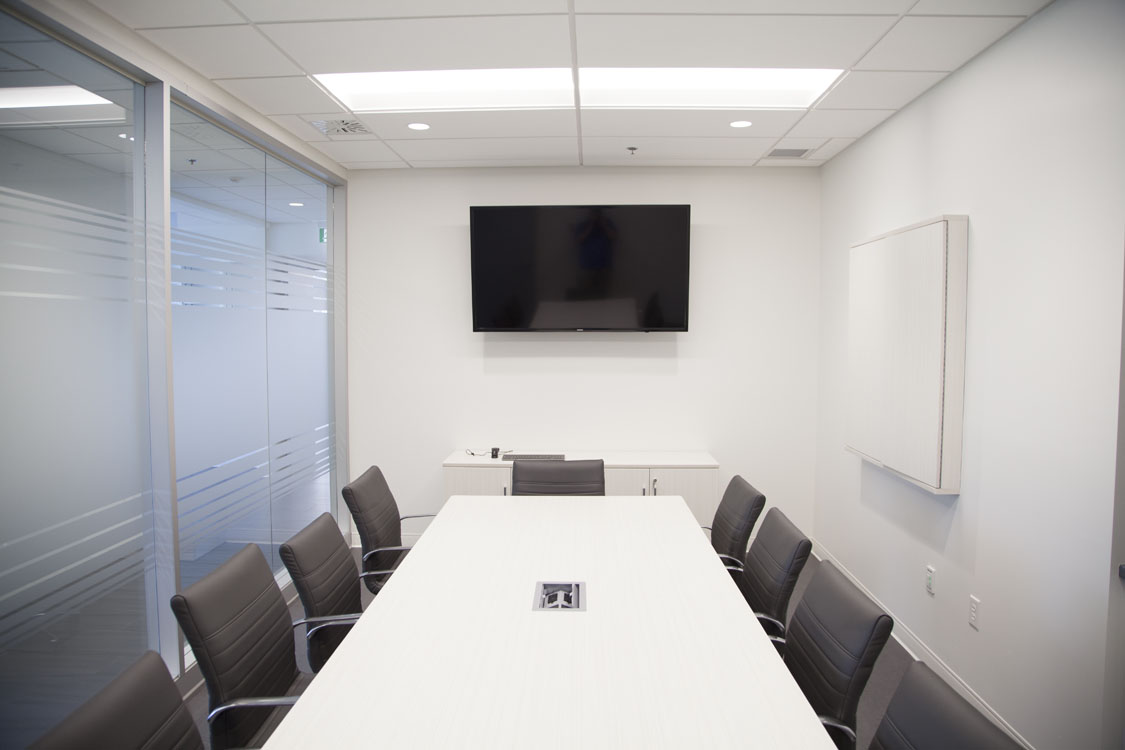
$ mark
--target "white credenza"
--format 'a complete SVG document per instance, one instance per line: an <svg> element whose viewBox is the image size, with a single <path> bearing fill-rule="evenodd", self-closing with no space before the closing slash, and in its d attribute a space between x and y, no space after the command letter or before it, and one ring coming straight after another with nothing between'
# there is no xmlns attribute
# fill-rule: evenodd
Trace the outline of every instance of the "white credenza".
<svg viewBox="0 0 1125 750"><path fill-rule="evenodd" d="M719 499L718 463L708 452L696 450L678 451L600 451L522 450L513 451L519 454L563 454L567 460L602 459L605 463L606 495L681 495L701 525L711 525ZM486 456L472 456L462 450L453 452L443 463L445 495L503 495L510 493L512 461Z"/></svg>

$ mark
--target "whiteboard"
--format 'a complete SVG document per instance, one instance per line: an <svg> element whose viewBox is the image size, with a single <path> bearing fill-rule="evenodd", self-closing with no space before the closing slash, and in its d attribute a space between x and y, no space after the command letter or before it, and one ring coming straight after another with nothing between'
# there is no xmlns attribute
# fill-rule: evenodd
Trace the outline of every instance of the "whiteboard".
<svg viewBox="0 0 1125 750"><path fill-rule="evenodd" d="M868 460L901 475L930 490L951 493L959 491L963 381L967 218L956 216L945 216L898 230L852 246L849 261L847 447Z"/></svg>

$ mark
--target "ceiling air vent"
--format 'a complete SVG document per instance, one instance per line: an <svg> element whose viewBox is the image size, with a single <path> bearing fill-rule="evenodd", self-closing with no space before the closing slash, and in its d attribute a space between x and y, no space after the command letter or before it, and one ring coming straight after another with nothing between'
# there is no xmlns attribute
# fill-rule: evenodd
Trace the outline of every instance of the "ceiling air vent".
<svg viewBox="0 0 1125 750"><path fill-rule="evenodd" d="M370 134L369 130L362 122L355 120L335 119L333 120L321 120L311 121L310 124L323 134L328 135L363 135Z"/></svg>
<svg viewBox="0 0 1125 750"><path fill-rule="evenodd" d="M811 149L778 148L771 151L768 155L769 158L803 158Z"/></svg>

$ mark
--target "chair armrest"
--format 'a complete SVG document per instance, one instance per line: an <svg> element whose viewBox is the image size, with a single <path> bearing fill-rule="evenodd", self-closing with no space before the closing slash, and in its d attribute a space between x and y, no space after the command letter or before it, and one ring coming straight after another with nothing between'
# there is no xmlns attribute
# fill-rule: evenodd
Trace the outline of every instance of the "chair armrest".
<svg viewBox="0 0 1125 750"><path fill-rule="evenodd" d="M333 615L304 618L297 620L292 623L293 627L295 628L301 625L316 625L334 623L351 623L359 619L362 613L349 613L347 614Z"/></svg>
<svg viewBox="0 0 1125 750"><path fill-rule="evenodd" d="M701 529L711 532L712 531L712 527L708 526L701 526Z"/></svg>
<svg viewBox="0 0 1125 750"><path fill-rule="evenodd" d="M754 614L762 624L764 629L766 629L768 635L776 635L781 638L785 631L785 625L780 621L767 615L755 612ZM773 634L768 631L771 626L776 629L777 633Z"/></svg>
<svg viewBox="0 0 1125 750"><path fill-rule="evenodd" d="M392 551L409 551L412 547L402 546L395 546L391 547L384 547L372 549L363 555L362 561L366 561L371 556L379 552Z"/></svg>
<svg viewBox="0 0 1125 750"><path fill-rule="evenodd" d="M744 568L744 562L732 556L721 553L716 553L723 561L732 563L735 567L732 568L731 565L727 565L728 569L732 569L742 571Z"/></svg>
<svg viewBox="0 0 1125 750"><path fill-rule="evenodd" d="M432 518L436 516L436 514L418 514L414 515L408 515L400 517L400 522L404 520L410 519L423 518Z"/></svg>
<svg viewBox="0 0 1125 750"><path fill-rule="evenodd" d="M253 698L237 699L228 703L220 705L211 711L207 716L207 721L210 722L219 715L229 710L240 708L292 706L296 704L299 696L281 696L279 697Z"/></svg>
<svg viewBox="0 0 1125 750"><path fill-rule="evenodd" d="M847 741L844 747L855 748L856 736L854 729L842 723L824 716L818 716L820 720L830 736L833 736L833 740L837 747L842 747L833 735L833 731L841 733Z"/></svg>
<svg viewBox="0 0 1125 750"><path fill-rule="evenodd" d="M319 630L327 627L342 626L353 626L359 619L362 613L353 613L338 615L313 617L300 619L293 623L293 627L296 628L302 625L311 626L307 628L306 636L306 640L311 640L312 636Z"/></svg>

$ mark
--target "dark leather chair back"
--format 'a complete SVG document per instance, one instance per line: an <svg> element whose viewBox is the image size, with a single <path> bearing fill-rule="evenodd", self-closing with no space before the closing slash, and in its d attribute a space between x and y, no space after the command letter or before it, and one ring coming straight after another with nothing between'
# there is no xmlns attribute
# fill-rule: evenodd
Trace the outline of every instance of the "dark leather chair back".
<svg viewBox="0 0 1125 750"><path fill-rule="evenodd" d="M343 488L341 492L358 530L364 555L377 548L402 546L400 513L398 506L381 470L376 466L372 466L359 477ZM404 553L388 551L376 553L367 559L363 566L363 571L393 570L397 565ZM378 576L371 576L363 579L372 593L377 593L386 579Z"/></svg>
<svg viewBox="0 0 1125 750"><path fill-rule="evenodd" d="M773 507L766 514L756 537L746 554L742 576L735 577L740 589L753 611L784 623L793 590L811 551L811 542L785 515L780 509Z"/></svg>
<svg viewBox="0 0 1125 750"><path fill-rule="evenodd" d="M231 558L199 581L172 597L171 606L179 624L192 648L208 689L210 709L242 697L285 696L299 676L288 607L260 548L249 543ZM212 749L246 746L271 717L273 708L254 708L224 712L211 721Z"/></svg>
<svg viewBox="0 0 1125 750"><path fill-rule="evenodd" d="M303 605L306 617L319 617L362 612L357 566L350 550L333 517L325 512L280 547L280 555L289 572ZM350 630L346 627L326 627L314 631L308 641L308 654L310 666L315 673L320 669Z"/></svg>
<svg viewBox="0 0 1125 750"><path fill-rule="evenodd" d="M754 526L764 507L766 497L739 475L735 475L730 481L717 508L711 527L711 542L716 552L741 561L746 554L748 542Z"/></svg>
<svg viewBox="0 0 1125 750"><path fill-rule="evenodd" d="M869 747L873 750L946 750L950 748L1001 750L1019 750L1022 746L979 712L922 662L916 661L909 667L893 697Z"/></svg>
<svg viewBox="0 0 1125 750"><path fill-rule="evenodd" d="M32 750L86 750L92 747L121 748L144 748L148 750L203 750L203 741L163 661L155 652L149 651L108 685L31 746Z"/></svg>
<svg viewBox="0 0 1125 750"><path fill-rule="evenodd" d="M820 562L789 622L786 635L785 660L792 674L817 714L844 724L854 731L857 705L877 658L890 636L894 621L856 587L830 561Z"/></svg>
<svg viewBox="0 0 1125 750"><path fill-rule="evenodd" d="M513 461L512 472L512 495L578 495L605 496L604 462L600 459L592 460L517 460Z"/></svg>

